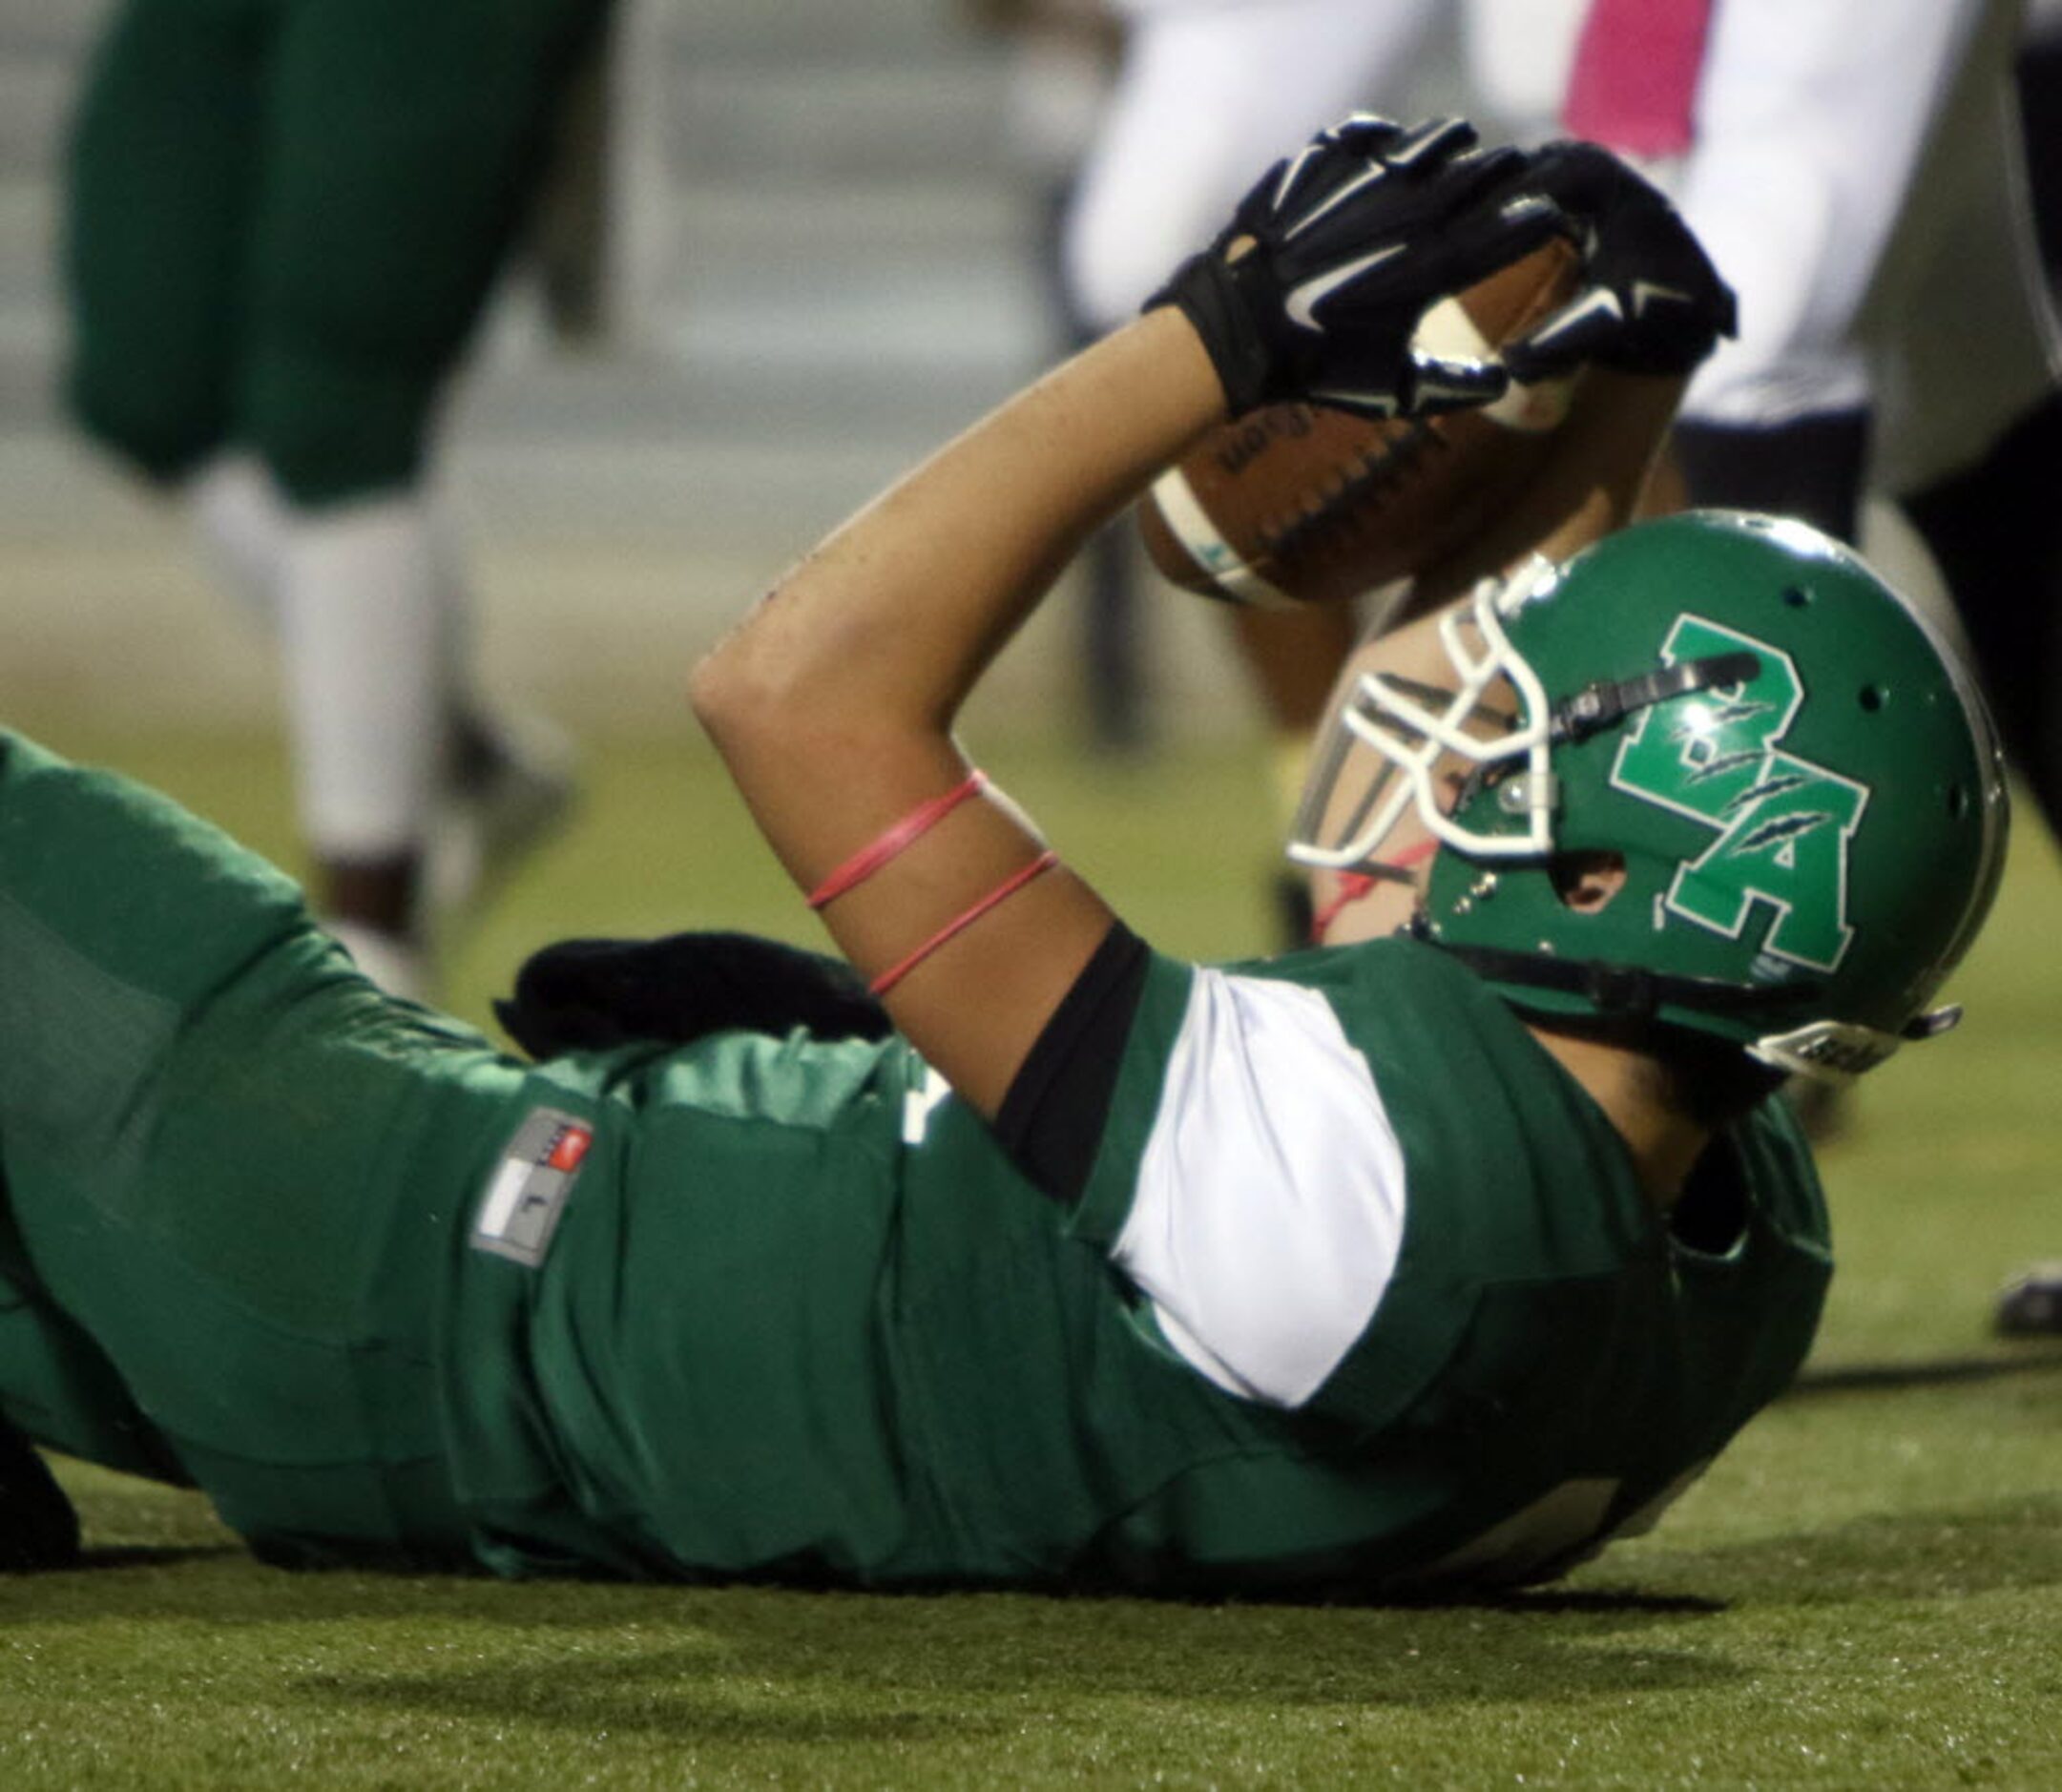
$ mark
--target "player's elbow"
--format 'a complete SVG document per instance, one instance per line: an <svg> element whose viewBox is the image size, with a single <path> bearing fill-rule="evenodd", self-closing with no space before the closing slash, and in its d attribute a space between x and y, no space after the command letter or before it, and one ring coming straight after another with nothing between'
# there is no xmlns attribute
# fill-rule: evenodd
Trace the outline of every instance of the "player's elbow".
<svg viewBox="0 0 2062 1792"><path fill-rule="evenodd" d="M686 687L690 708L702 728L719 745L745 733L755 714L763 714L767 697L751 653L738 649L736 636L705 655L691 670Z"/></svg>
<svg viewBox="0 0 2062 1792"><path fill-rule="evenodd" d="M727 757L757 742L799 739L823 713L827 700L823 678L807 661L749 624L737 630L703 657L690 673L687 692L692 712L710 738Z"/></svg>

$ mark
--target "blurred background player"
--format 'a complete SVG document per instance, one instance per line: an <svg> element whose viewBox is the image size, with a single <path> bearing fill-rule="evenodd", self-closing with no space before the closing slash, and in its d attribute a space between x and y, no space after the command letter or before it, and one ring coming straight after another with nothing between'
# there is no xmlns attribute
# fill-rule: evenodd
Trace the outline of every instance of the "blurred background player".
<svg viewBox="0 0 2062 1792"><path fill-rule="evenodd" d="M2062 406L2052 396L2010 431L1973 468L1918 495L1910 508L1931 549L1952 572L1958 595L1981 574L1988 601L1970 612L1970 632L1983 652L1996 708L2052 829L2062 826L2062 526L2054 501L2056 470L2062 466ZM2018 96L2026 151L2027 192L2042 270L2041 289L2052 303L2062 289L2062 0L2032 0L2018 60ZM2062 1260L2033 1265L2010 1281L1998 1298L1996 1324L2007 1335L2062 1334Z"/></svg>
<svg viewBox="0 0 2062 1792"><path fill-rule="evenodd" d="M440 399L543 184L561 99L597 53L613 0L121 0L93 59L68 143L65 277L73 332L66 396L83 428L116 455L189 504L219 574L276 628L314 901L369 972L401 992L425 987L432 897L476 886L486 856L535 835L570 795L557 755L489 717L469 680L466 580L432 491L432 446Z"/></svg>

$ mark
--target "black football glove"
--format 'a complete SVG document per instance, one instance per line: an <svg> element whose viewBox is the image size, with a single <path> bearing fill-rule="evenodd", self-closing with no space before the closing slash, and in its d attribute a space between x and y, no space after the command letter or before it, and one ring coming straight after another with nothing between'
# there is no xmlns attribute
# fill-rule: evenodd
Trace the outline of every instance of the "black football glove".
<svg viewBox="0 0 2062 1792"><path fill-rule="evenodd" d="M1534 153L1523 177L1524 190L1548 196L1573 226L1584 262L1585 283L1574 299L1502 347L1502 362L1514 379L1527 383L1562 375L1586 363L1636 374L1687 375L1709 355L1718 337L1736 334L1736 299L1678 214L1660 193L1611 153L1591 143L1553 143Z"/></svg>
<svg viewBox="0 0 2062 1792"><path fill-rule="evenodd" d="M1527 254L1565 227L1552 205L1523 183L1526 159L1516 149L1478 150L1473 127L1450 118L1406 127L1360 114L1319 135L1253 188L1212 246L1183 264L1146 306L1173 303L1189 318L1212 358L1234 416L1262 404L1302 398L1380 418L1490 403L1504 391L1508 376L1494 362L1439 358L1414 348L1412 337L1427 307Z"/></svg>
<svg viewBox="0 0 2062 1792"><path fill-rule="evenodd" d="M891 1030L887 1015L850 967L841 961L739 932L683 933L649 941L573 939L536 951L520 968L512 995L493 1006L508 1034L533 1058L640 1043L683 1044L714 1031L738 1029L784 1033L799 1026L825 1039L885 1037Z"/></svg>

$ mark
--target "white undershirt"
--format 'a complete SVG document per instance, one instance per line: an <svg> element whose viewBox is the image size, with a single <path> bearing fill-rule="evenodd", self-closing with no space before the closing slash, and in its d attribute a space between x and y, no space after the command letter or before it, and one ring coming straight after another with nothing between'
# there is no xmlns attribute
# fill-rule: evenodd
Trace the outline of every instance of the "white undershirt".
<svg viewBox="0 0 2062 1792"><path fill-rule="evenodd" d="M1394 1273L1404 1230L1406 1201L1403 1154L1371 1073L1322 994L1299 986L1199 969L1168 1067L1160 1105L1140 1162L1132 1208L1112 1250L1114 1261L1149 1300L1167 1344L1213 1383L1239 1395L1280 1407L1300 1407L1319 1389L1366 1327Z"/></svg>

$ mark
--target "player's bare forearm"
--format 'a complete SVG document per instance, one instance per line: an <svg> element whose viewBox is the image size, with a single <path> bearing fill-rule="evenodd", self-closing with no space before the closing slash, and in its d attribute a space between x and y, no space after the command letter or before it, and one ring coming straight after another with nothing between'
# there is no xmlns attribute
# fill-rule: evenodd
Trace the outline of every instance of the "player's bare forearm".
<svg viewBox="0 0 2062 1792"><path fill-rule="evenodd" d="M1194 332L1177 311L1157 309L1043 378L932 456L819 545L694 672L691 697L767 839L800 886L811 890L860 849L968 775L950 728L966 695L1089 533L1223 412L1223 389ZM926 969L896 985L887 1001L898 1023L971 1102L991 1113L1026 1052L1110 926L1110 912L1084 884L1055 867L998 904L937 962L979 982L981 1001L966 1001L962 980ZM823 916L842 951L873 978L1038 861L1044 844L1014 807L989 793L959 804L913 849L824 905Z"/></svg>

